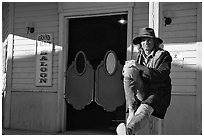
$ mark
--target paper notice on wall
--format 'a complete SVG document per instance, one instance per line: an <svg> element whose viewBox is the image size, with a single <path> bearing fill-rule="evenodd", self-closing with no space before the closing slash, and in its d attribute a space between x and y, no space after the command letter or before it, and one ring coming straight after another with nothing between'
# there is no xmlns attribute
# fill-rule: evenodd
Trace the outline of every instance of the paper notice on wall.
<svg viewBox="0 0 204 137"><path fill-rule="evenodd" d="M39 34L38 36L37 34L36 51L36 86L52 86L52 56L53 48L52 35L50 34Z"/></svg>
<svg viewBox="0 0 204 137"><path fill-rule="evenodd" d="M177 51L174 51L170 52L170 53L172 57L172 63L175 67L176 66L183 68L184 64L184 58L182 54L182 52Z"/></svg>

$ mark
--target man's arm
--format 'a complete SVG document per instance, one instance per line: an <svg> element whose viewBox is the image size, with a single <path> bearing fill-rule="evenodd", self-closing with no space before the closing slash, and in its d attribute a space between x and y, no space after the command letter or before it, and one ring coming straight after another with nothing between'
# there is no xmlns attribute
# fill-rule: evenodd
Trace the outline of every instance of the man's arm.
<svg viewBox="0 0 204 137"><path fill-rule="evenodd" d="M158 66L155 67L157 68L149 68L147 67L136 63L135 67L138 68L138 69L143 71L143 75L141 75L149 80L149 81L155 83L153 82L158 82L166 80L166 78L170 75L170 71L171 67L172 58L169 53L169 52L166 51L166 53L165 51L163 56L162 54L160 61L158 62Z"/></svg>

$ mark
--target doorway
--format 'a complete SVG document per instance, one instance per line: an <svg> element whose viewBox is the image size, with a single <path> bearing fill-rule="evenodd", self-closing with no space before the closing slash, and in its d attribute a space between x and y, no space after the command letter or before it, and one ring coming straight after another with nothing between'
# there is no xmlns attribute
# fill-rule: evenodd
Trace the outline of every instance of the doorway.
<svg viewBox="0 0 204 137"><path fill-rule="evenodd" d="M125 121L125 100L122 82L122 74L121 76L122 67L126 61L127 39L127 13L122 13L120 14L88 17L70 18L68 20L68 50L66 86L66 94L65 92L67 107L67 130L78 129L103 129L116 126L117 121Z"/></svg>

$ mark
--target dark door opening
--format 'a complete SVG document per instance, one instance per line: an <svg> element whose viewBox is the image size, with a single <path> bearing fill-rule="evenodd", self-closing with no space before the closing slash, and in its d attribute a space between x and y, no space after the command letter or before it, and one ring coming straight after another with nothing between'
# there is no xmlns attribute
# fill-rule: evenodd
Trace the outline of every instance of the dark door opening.
<svg viewBox="0 0 204 137"><path fill-rule="evenodd" d="M119 15L99 16L91 17L77 18L73 18L69 19L68 48L68 64L67 68L69 68L72 64L75 59L76 55L79 51L83 51L85 54L87 59L90 63L93 68L93 71L95 71L107 52L107 51L111 50L115 52L120 63L124 65L126 59L127 41L127 24L118 23L120 19L127 20L127 14L121 14ZM83 109L78 110L74 108L72 104L70 104L67 97L67 130L75 129L100 128L107 128L114 125L114 120L125 120L125 101L122 106L118 106L114 111L110 112L104 110L103 106L98 105L93 99L91 103L87 104ZM68 95L69 91L66 86L66 92ZM95 83L93 82L93 88ZM79 81L79 86L81 85Z"/></svg>

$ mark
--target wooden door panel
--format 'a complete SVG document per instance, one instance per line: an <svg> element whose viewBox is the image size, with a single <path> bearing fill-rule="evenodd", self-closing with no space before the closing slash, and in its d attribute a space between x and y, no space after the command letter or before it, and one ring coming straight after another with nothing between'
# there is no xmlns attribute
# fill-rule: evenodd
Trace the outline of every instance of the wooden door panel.
<svg viewBox="0 0 204 137"><path fill-rule="evenodd" d="M94 72L92 68L92 67L86 59L86 67L84 73L80 75L76 73L76 61L73 61L69 68L68 67L67 76L67 83L66 96L68 103L72 104L75 109L80 110L84 108L87 104L91 103L93 95L93 86Z"/></svg>
<svg viewBox="0 0 204 137"><path fill-rule="evenodd" d="M125 99L123 87L122 76L122 69L123 67L117 59L116 57L116 60L115 71L113 74L109 74L106 69L106 64L105 59L103 60L97 68L96 73L96 102L101 105L103 106L106 111L114 111L117 107L121 106L125 103Z"/></svg>

